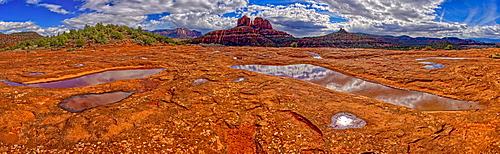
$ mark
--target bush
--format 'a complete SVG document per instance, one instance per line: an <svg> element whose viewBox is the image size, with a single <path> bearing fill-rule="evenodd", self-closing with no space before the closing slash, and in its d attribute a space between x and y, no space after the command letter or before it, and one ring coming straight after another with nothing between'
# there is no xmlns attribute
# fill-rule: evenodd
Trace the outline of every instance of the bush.
<svg viewBox="0 0 500 154"><path fill-rule="evenodd" d="M152 45L155 41L156 43L156 39L153 38L148 36L141 36L138 38L142 43L140 44L149 46Z"/></svg>
<svg viewBox="0 0 500 154"><path fill-rule="evenodd" d="M82 38L84 37L77 39L75 42L77 47L83 47L85 44L85 40Z"/></svg>
<svg viewBox="0 0 500 154"><path fill-rule="evenodd" d="M106 34L103 33L103 32L99 32L97 33L97 37L96 39L97 43L104 44L110 43L108 42L110 41L106 38Z"/></svg>
<svg viewBox="0 0 500 154"><path fill-rule="evenodd" d="M488 56L491 58L495 58L500 59L500 53L495 53L495 54Z"/></svg>
<svg viewBox="0 0 500 154"><path fill-rule="evenodd" d="M449 44L451 45L447 45L444 49L446 50L450 50L453 49L453 45Z"/></svg>
<svg viewBox="0 0 500 154"><path fill-rule="evenodd" d="M425 46L424 50L432 50L434 49L430 46Z"/></svg>
<svg viewBox="0 0 500 154"><path fill-rule="evenodd" d="M294 42L289 45L292 47L298 47L298 43L296 42Z"/></svg>
<svg viewBox="0 0 500 154"><path fill-rule="evenodd" d="M112 31L110 35L111 38L122 40L124 39L124 37L122 33L117 31Z"/></svg>

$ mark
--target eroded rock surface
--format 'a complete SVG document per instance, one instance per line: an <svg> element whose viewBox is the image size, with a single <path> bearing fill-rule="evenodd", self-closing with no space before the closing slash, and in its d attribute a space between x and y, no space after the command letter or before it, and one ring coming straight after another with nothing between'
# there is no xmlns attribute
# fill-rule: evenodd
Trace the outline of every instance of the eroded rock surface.
<svg viewBox="0 0 500 154"><path fill-rule="evenodd" d="M443 68L431 70L422 68L423 64L418 63L414 59L428 57L486 57L500 50L494 49L451 51L393 51L369 49L306 48L223 47L176 46L176 50L169 46L152 46L146 47L129 44L115 44L72 52L40 50L35 53L6 51L0 54L0 77L4 80L21 83L28 83L53 78L70 78L105 68L114 69L135 67L166 68L161 73L142 79L126 79L92 86L66 89L12 86L0 82L0 152L15 153L155 153L301 153L362 153L366 152L385 153L498 153L500 144L499 90L500 61L491 58L461 60L433 59L428 61L447 65ZM230 65L269 65L311 64L337 70L389 85L426 92L465 101L473 101L487 104L487 109L468 111L442 111L424 112L390 104L366 97L334 91L312 83L229 68ZM107 93L116 91L138 91L131 96L116 103L98 107L78 113L70 113L56 106L59 102L72 96L94 93ZM367 122L363 128L338 130L329 128L331 117L340 112L348 112ZM210 81L196 86L191 85L197 79L206 79ZM310 52L320 55L323 59L315 59ZM41 75L28 75L33 72L45 72ZM246 78L241 82L233 82L240 77ZM75 66L74 63L84 63L84 66ZM148 57L148 59L138 59L132 57ZM232 57L245 57L238 61Z"/></svg>

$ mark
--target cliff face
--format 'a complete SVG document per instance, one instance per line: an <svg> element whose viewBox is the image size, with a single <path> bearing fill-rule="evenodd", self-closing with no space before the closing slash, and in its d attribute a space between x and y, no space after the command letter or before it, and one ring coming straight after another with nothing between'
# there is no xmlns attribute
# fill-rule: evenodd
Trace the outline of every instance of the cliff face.
<svg viewBox="0 0 500 154"><path fill-rule="evenodd" d="M185 28L177 28L173 30L159 30L149 31L149 32L157 34L162 36L174 38L187 37L192 38L197 37L202 35L201 32L195 31L196 30L192 30Z"/></svg>
<svg viewBox="0 0 500 154"><path fill-rule="evenodd" d="M340 29L339 31L334 33L323 36L299 39L298 44L299 47L327 47L350 48L385 48L398 47L398 45L382 41L372 37L367 36L363 36L356 34L346 32L344 29Z"/></svg>
<svg viewBox="0 0 500 154"><path fill-rule="evenodd" d="M217 44L221 44L231 46L288 46L288 40L295 39L293 36L285 32L279 31L272 29L272 25L268 20L258 17L252 22L250 18L246 16L241 17L243 18L238 19L237 27L232 28L227 30L221 30L210 32L200 37L194 39L189 43L197 44L201 43L210 44L212 43Z"/></svg>

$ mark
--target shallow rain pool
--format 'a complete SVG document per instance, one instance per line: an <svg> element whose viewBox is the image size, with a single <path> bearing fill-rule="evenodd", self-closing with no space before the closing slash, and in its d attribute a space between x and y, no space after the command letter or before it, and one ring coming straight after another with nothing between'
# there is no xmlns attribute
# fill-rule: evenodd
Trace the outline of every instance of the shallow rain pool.
<svg viewBox="0 0 500 154"><path fill-rule="evenodd" d="M150 76L155 75L165 69L161 68L159 69L147 69L125 70L121 70L107 71L99 73L83 76L77 78L59 81L51 82L40 83L28 84L24 84L2 80L1 81L9 85L14 86L40 87L43 88L69 88L89 86L120 80L144 78Z"/></svg>
<svg viewBox="0 0 500 154"><path fill-rule="evenodd" d="M264 74L281 77L286 77L311 82L333 90L352 94L365 96L396 105L421 110L469 110L482 108L480 104L476 102L465 101L461 101L443 97L427 93L402 89L395 88L384 85L366 81L362 79L350 76L318 66L306 64L298 64L294 65L280 66L258 65L239 65L231 66L231 68L251 71Z"/></svg>
<svg viewBox="0 0 500 154"><path fill-rule="evenodd" d="M75 113L81 112L85 110L101 106L115 103L120 101L128 97L134 93L135 92L127 92L120 91L116 92L97 94L90 94L73 96L64 100L60 103L59 102L58 106L67 111Z"/></svg>

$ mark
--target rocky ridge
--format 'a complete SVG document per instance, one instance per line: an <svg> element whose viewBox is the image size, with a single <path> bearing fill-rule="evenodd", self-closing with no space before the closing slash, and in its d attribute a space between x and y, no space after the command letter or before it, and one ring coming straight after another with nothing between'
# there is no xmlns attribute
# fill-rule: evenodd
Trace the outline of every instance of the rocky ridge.
<svg viewBox="0 0 500 154"><path fill-rule="evenodd" d="M324 36L304 38L297 41L299 47L327 47L348 48L385 48L398 47L399 45L394 44L382 41L372 37L366 36L350 33L341 28L338 32L332 33Z"/></svg>
<svg viewBox="0 0 500 154"><path fill-rule="evenodd" d="M172 30L166 29L162 29L158 30L148 31L146 32L149 32L160 35L165 37L178 38L192 38L201 36L203 34L200 32L195 30L191 30L186 28L177 28Z"/></svg>
<svg viewBox="0 0 500 154"><path fill-rule="evenodd" d="M35 32L20 32L18 33L6 34L0 33L0 47L4 45L11 45L19 43L23 41L31 40L35 40L44 37Z"/></svg>

